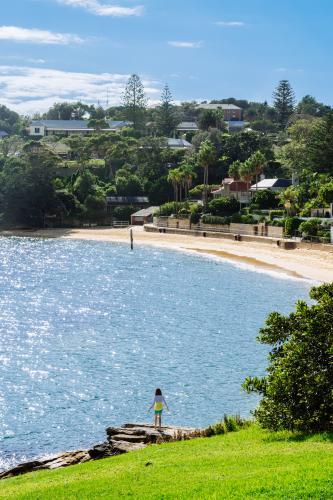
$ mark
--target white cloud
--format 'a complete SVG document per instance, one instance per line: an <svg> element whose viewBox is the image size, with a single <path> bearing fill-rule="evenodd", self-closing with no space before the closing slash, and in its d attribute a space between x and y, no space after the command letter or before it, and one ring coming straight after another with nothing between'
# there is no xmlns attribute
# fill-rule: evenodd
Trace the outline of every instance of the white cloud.
<svg viewBox="0 0 333 500"><path fill-rule="evenodd" d="M226 27L241 27L245 26L245 23L241 21L219 21L215 23L217 26Z"/></svg>
<svg viewBox="0 0 333 500"><path fill-rule="evenodd" d="M60 4L83 8L89 12L96 15L101 16L125 17L134 16L140 16L143 12L143 6L125 7L104 2L99 0L57 0Z"/></svg>
<svg viewBox="0 0 333 500"><path fill-rule="evenodd" d="M30 29L13 26L0 26L0 40L4 40L18 42L26 43L43 44L62 45L66 45L74 43L82 43L84 40L80 37L76 35L72 34L64 33L54 33L46 30L34 29Z"/></svg>
<svg viewBox="0 0 333 500"><path fill-rule="evenodd" d="M188 48L193 49L200 48L203 46L203 42L201 41L195 41L197 42L189 41L169 41L168 44L169 45L176 48Z"/></svg>
<svg viewBox="0 0 333 500"><path fill-rule="evenodd" d="M52 106L54 102L75 101L79 100L87 104L95 104L99 101L104 105L108 93L110 105L119 105L124 88L130 75L124 74L103 73L99 74L91 73L67 72L59 70L32 67L0 65L0 77L1 103L22 114L28 114L32 115L36 112L43 112ZM161 93L156 82L148 78L142 79L148 97L154 98Z"/></svg>

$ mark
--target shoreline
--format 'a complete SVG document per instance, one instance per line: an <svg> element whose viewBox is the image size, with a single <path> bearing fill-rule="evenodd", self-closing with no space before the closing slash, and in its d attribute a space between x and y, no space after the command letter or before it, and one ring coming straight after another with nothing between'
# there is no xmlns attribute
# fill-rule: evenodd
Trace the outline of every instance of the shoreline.
<svg viewBox="0 0 333 500"><path fill-rule="evenodd" d="M145 232L142 226L133 226L134 245L146 245L161 248L176 250L190 253L216 257L230 262L250 265L254 268L281 273L294 278L305 279L318 282L333 282L333 247L331 252L318 251L311 248L287 250L258 242L237 242L232 240L212 238L202 238L195 236ZM130 243L129 229L107 228L82 228L78 229L50 229L1 231L0 236L8 236L39 238L96 241L119 243Z"/></svg>

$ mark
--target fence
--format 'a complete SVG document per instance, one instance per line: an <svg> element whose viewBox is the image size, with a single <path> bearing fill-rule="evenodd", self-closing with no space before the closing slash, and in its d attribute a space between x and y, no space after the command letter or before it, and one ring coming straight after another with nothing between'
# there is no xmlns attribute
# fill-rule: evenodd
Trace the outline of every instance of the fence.
<svg viewBox="0 0 333 500"><path fill-rule="evenodd" d="M230 225L214 224L208 224L201 222L197 224L192 224L189 219L180 219L172 217L154 217L154 225L161 228L181 229L197 231L214 232L228 233L235 234L267 237L276 238L283 238L283 228L275 226L267 226L264 224L260 224L254 225L250 224L232 223Z"/></svg>

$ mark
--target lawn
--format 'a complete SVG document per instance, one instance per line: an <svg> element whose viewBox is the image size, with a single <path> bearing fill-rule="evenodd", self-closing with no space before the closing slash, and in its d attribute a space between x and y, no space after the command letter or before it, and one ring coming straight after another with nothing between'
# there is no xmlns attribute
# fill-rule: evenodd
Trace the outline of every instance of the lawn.
<svg viewBox="0 0 333 500"><path fill-rule="evenodd" d="M161 499L242 498L324 499L332 498L333 486L333 436L328 434L319 434L310 436L292 435L286 432L270 433L253 426L245 430L224 435L150 447L142 451L55 471L43 471L0 482L0 498L31 499L61 499L126 498Z"/></svg>

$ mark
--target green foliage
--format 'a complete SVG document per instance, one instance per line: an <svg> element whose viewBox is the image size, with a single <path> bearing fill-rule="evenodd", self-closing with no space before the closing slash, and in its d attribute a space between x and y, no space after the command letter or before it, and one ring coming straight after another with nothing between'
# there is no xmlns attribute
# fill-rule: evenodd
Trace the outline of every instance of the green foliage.
<svg viewBox="0 0 333 500"><path fill-rule="evenodd" d="M191 206L190 215L190 222L193 224L198 224L200 220L202 213L202 209L203 209L202 205L198 204L194 204Z"/></svg>
<svg viewBox="0 0 333 500"><path fill-rule="evenodd" d="M173 132L176 127L178 123L178 119L172 101L172 94L168 85L166 84L162 91L161 100L160 106L156 109L157 115L157 127L160 133L165 137L171 137Z"/></svg>
<svg viewBox="0 0 333 500"><path fill-rule="evenodd" d="M219 198L216 198L209 202L208 208L212 215L222 216L226 216L231 215L239 211L240 207L239 202L234 198L223 197Z"/></svg>
<svg viewBox="0 0 333 500"><path fill-rule="evenodd" d="M114 208L113 213L114 218L118 220L119 221L126 221L130 222L131 218L131 215L137 211L137 207L131 206L118 206Z"/></svg>
<svg viewBox="0 0 333 500"><path fill-rule="evenodd" d="M321 221L318 219L309 219L311 220L303 221L299 226L299 232L304 236L310 236L314 237L317 236L321 226Z"/></svg>
<svg viewBox="0 0 333 500"><path fill-rule="evenodd" d="M206 428L204 432L206 437L210 437L216 435L221 435L226 434L230 432L236 432L249 427L253 424L250 420L241 419L240 415L231 416L225 415L224 416L223 420Z"/></svg>
<svg viewBox="0 0 333 500"><path fill-rule="evenodd" d="M269 189L265 189L267 190L259 190L253 193L251 200L251 205L255 205L260 209L273 209L277 207L278 207L279 201L275 193Z"/></svg>
<svg viewBox="0 0 333 500"><path fill-rule="evenodd" d="M230 218L226 217L217 216L207 215L209 214L204 214L201 219L202 222L206 224L219 225L228 225L230 222Z"/></svg>
<svg viewBox="0 0 333 500"><path fill-rule="evenodd" d="M126 86L123 97L124 113L128 121L133 122L133 127L137 130L142 129L146 111L147 104L147 100L144 88L142 83L138 75L134 74L129 78Z"/></svg>
<svg viewBox="0 0 333 500"><path fill-rule="evenodd" d="M284 221L284 232L285 236L294 236L295 234L298 230L301 224L301 220L297 217L286 217Z"/></svg>
<svg viewBox="0 0 333 500"><path fill-rule="evenodd" d="M206 187L202 184L196 186L189 191L189 196L190 194L191 198L197 199L201 199L205 188ZM220 188L220 185L214 184L212 185L208 185L208 191L210 192L214 190L216 190Z"/></svg>
<svg viewBox="0 0 333 500"><path fill-rule="evenodd" d="M119 196L138 196L142 194L143 190L141 182L138 176L133 174L127 176L123 176L117 175L115 184L118 197Z"/></svg>
<svg viewBox="0 0 333 500"><path fill-rule="evenodd" d="M248 377L242 386L249 392L257 392L263 396L262 400L254 413L257 420L263 427L273 430L285 429L303 431L333 431L333 393L332 389L333 371L333 328L333 284L326 284L311 289L310 298L317 303L310 305L300 300L296 305L296 310L286 317L276 312L270 314L265 325L261 330L258 338L260 342L272 346L269 358L270 363L267 372L267 376L261 379Z"/></svg>
<svg viewBox="0 0 333 500"><path fill-rule="evenodd" d="M285 214L285 210L280 210L274 209L276 210L270 210L269 215L270 220L273 220L278 217L284 217Z"/></svg>
<svg viewBox="0 0 333 500"><path fill-rule="evenodd" d="M289 118L290 118L294 111L295 101L295 95L293 90L290 84L287 80L281 80L278 85L273 94L274 103L274 107L276 112L279 125L283 128L287 126Z"/></svg>
<svg viewBox="0 0 333 500"><path fill-rule="evenodd" d="M85 169L76 179L73 186L73 190L76 196L82 204L90 193L91 195L96 190L96 186L98 182L96 176L91 173L88 169Z"/></svg>
<svg viewBox="0 0 333 500"><path fill-rule="evenodd" d="M16 112L12 111L5 106L4 105L0 105L0 130L3 130L9 134L18 134L20 131L21 126L20 122L20 118L18 114Z"/></svg>
<svg viewBox="0 0 333 500"><path fill-rule="evenodd" d="M170 216L176 214L176 212L185 210L188 214L190 211L191 205L187 202L180 202L176 204L176 203L172 202L168 202L160 206L159 213L159 215L164 216Z"/></svg>

